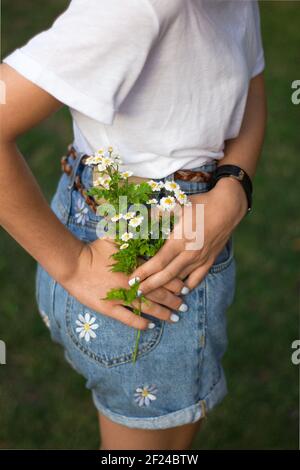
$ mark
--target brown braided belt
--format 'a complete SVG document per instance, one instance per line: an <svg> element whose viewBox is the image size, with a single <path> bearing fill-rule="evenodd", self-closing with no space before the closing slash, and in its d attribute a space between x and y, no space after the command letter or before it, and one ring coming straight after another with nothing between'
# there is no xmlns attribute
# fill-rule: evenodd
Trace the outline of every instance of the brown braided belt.
<svg viewBox="0 0 300 470"><path fill-rule="evenodd" d="M204 182L206 183L211 181L213 176L213 172L197 171L186 169L175 171L173 176L175 181L176 179L180 180L192 182ZM83 185L79 175L75 177L74 185L74 189L78 190L81 194L91 209L96 213L99 202L97 203L92 197L87 194L87 191ZM72 167L68 161L71 157L74 161L77 157L77 153L75 149L72 145L69 145L67 154L61 158L61 165L62 171L66 173L67 175L71 175L72 171ZM128 179L129 182L135 183L139 183L148 181L152 178L141 177L135 176L130 176ZM84 154L81 161L84 163L89 156Z"/></svg>

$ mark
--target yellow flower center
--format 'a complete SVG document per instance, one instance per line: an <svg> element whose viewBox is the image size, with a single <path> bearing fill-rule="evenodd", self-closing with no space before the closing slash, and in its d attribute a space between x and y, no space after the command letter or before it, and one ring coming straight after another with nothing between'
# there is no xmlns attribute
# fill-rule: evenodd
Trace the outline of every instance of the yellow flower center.
<svg viewBox="0 0 300 470"><path fill-rule="evenodd" d="M147 397L149 394L148 390L145 390L145 388L142 392L142 396L145 397Z"/></svg>
<svg viewBox="0 0 300 470"><path fill-rule="evenodd" d="M90 330L90 324L86 323L84 325L84 329L86 332Z"/></svg>

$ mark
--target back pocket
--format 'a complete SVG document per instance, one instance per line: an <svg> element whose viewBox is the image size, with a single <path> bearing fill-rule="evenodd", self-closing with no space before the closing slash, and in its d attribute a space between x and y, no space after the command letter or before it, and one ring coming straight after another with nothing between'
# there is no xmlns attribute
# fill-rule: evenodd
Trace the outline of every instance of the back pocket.
<svg viewBox="0 0 300 470"><path fill-rule="evenodd" d="M105 315L92 310L86 307L76 300L73 296L69 295L67 300L66 313L66 328L67 334L74 344L81 352L92 360L106 367L111 367L132 361L136 335L137 330L124 324L119 321ZM163 321L156 318L150 318L155 324L155 328L141 331L139 343L138 358L151 352L159 343L163 329Z"/></svg>

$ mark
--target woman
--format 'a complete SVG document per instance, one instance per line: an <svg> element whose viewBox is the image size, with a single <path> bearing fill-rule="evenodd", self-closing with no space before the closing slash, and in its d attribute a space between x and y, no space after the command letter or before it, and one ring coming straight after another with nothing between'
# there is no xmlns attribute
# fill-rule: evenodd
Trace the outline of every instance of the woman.
<svg viewBox="0 0 300 470"><path fill-rule="evenodd" d="M0 223L38 261L37 296L40 313L50 328L52 338L63 346L67 359L77 371L85 376L99 414L102 449L188 449L203 417L226 395L226 383L221 361L226 348L226 310L233 300L235 267L231 234L251 206L251 180L254 176L264 136L266 109L263 75L264 63L257 3L252 1L164 0L72 0L68 8L47 31L43 32L5 58L0 70L6 86L6 104L2 108L1 170L0 175L1 190ZM129 277L109 270L114 246L105 239L97 239L96 228L99 218L91 209L89 201L79 189L91 186L91 172L82 163L82 157L108 145L117 146L124 162L124 169L132 171L135 177L159 180L174 179L190 197L193 206L186 216L195 222L197 204L204 204L204 247L189 250L185 247L190 240L170 238L156 256L138 268L132 277L141 279L140 289L149 301L142 306L145 315L138 317L119 302L101 300L111 287L128 286ZM73 118L74 143L63 163L64 170L50 209L16 145L16 138L55 112L63 105L69 106ZM143 330L138 359L134 365L131 359L132 335L137 329Z"/></svg>

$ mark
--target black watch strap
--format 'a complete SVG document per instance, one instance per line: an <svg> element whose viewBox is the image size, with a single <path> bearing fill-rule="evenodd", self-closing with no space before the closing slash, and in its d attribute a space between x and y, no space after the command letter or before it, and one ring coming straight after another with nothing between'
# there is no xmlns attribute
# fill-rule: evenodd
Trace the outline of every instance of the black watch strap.
<svg viewBox="0 0 300 470"><path fill-rule="evenodd" d="M248 174L243 169L235 165L225 164L217 167L213 175L212 186L214 187L218 180L224 177L232 177L238 180L241 184L245 192L247 198L248 204L248 212L250 212L252 207L252 197L253 187L252 182Z"/></svg>

